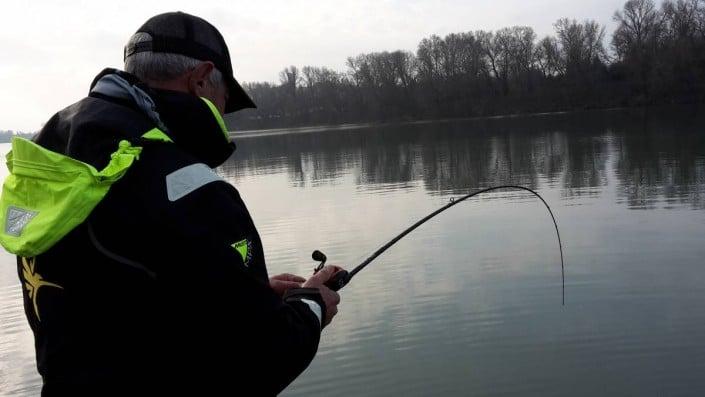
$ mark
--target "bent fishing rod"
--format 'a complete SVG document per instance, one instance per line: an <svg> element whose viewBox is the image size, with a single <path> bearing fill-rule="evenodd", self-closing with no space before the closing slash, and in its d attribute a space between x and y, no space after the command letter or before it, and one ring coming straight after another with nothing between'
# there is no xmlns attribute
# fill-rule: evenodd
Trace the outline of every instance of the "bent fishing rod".
<svg viewBox="0 0 705 397"><path fill-rule="evenodd" d="M553 221L558 241L561 265L562 293L562 304L565 305L565 281L564 262L561 239L557 223L554 215L550 207L543 197L533 190L526 187L514 185L504 185L491 187L470 193L457 199L451 199L449 203L416 222L378 249L361 263L349 272L344 270L337 272L325 285L335 291L340 290L350 282L353 277L383 253L400 240L417 228L436 216L450 208L468 199L481 194L502 189L508 189L521 190L529 192L540 199L548 211ZM321 263L314 269L314 273L319 271L324 265L327 259L326 255L316 249L312 254L312 259Z"/></svg>

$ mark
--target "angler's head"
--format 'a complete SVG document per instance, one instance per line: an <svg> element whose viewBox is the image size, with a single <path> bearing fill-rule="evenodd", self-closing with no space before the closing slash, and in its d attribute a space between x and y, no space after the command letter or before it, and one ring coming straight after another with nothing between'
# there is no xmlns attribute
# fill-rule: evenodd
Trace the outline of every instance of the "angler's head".
<svg viewBox="0 0 705 397"><path fill-rule="evenodd" d="M212 25L203 19L183 12L171 12L157 15L146 21L129 40L124 50L125 71L134 75L151 87L184 92L209 99L223 115L245 108L252 108L256 107L234 77L228 48L220 32Z"/></svg>

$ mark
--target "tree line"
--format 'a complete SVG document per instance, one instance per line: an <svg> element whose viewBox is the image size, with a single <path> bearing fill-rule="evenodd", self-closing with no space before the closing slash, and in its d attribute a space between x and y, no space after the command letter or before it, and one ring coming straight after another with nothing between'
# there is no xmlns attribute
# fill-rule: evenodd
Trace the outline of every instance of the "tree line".
<svg viewBox="0 0 705 397"><path fill-rule="evenodd" d="M263 82L244 83L259 109L242 111L228 117L228 123L239 129L264 128L379 121L480 116L673 103L705 102L705 0L665 0L658 6L651 0L629 0L612 16L618 26L610 38L606 38L605 27L593 20L560 19L554 23L554 34L539 39L531 27L515 26L492 31L478 30L423 38L414 53L402 50L366 53L347 58L347 71L339 72L326 67L290 66L281 71L279 84Z"/></svg>

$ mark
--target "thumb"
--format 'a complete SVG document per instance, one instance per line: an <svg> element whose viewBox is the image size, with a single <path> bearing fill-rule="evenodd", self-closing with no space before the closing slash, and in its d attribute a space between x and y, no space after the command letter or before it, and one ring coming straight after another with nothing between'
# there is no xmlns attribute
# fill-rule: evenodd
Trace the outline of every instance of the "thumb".
<svg viewBox="0 0 705 397"><path fill-rule="evenodd" d="M315 284L323 284L329 280L334 274L338 270L332 266L324 266L321 270L312 276L309 280L309 282L313 282Z"/></svg>

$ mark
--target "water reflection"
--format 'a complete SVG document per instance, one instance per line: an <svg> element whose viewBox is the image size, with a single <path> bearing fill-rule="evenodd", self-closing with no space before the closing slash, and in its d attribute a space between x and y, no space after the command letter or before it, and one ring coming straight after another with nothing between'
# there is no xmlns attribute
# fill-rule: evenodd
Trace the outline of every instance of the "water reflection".
<svg viewBox="0 0 705 397"><path fill-rule="evenodd" d="M240 146L233 163L223 168L225 173L236 179L241 176L285 170L293 186L329 184L345 175L353 174L357 185L363 189L376 189L375 185L391 184L401 188L420 181L430 193L458 194L477 188L510 183L535 188L543 181L550 186L559 185L563 199L598 195L608 183L608 167L614 167L618 190L617 199L632 208L655 208L659 202L705 208L702 187L705 173L705 118L695 109L669 109L592 112L512 118L387 125L366 128L237 139Z"/></svg>
<svg viewBox="0 0 705 397"><path fill-rule="evenodd" d="M702 184L705 170L704 165L705 130L702 113L679 113L676 117L663 118L658 115L646 114L638 128L625 131L615 143L615 148L619 155L615 166L619 181L620 199L626 201L632 208L654 208L657 201L662 200L671 205L676 203L690 205L695 208L704 208Z"/></svg>

